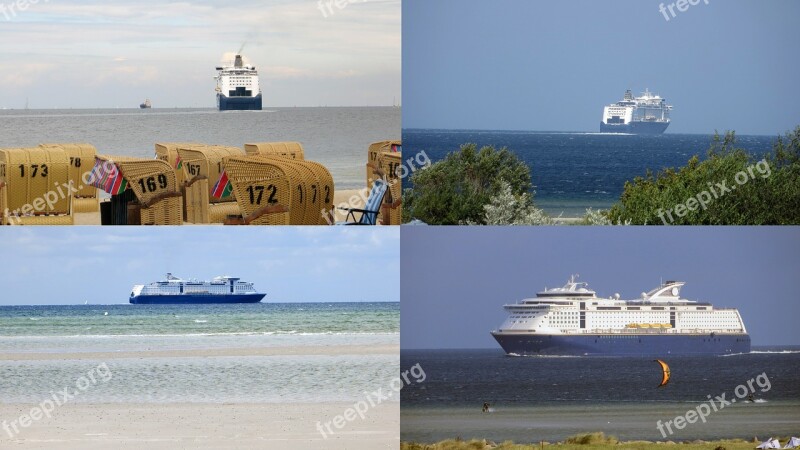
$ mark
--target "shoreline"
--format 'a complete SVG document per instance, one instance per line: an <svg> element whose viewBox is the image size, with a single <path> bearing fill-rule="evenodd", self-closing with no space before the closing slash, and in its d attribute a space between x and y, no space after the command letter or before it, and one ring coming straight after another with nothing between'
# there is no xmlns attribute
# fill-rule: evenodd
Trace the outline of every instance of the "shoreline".
<svg viewBox="0 0 800 450"><path fill-rule="evenodd" d="M260 356L320 356L361 355L398 355L400 350L399 345L372 345L368 346L344 345L323 346L319 345L310 346L297 345L293 346L239 348L189 349L134 351L65 352L53 353L0 353L0 361L35 361L58 360L96 360L142 358L171 358L194 357L237 357Z"/></svg>

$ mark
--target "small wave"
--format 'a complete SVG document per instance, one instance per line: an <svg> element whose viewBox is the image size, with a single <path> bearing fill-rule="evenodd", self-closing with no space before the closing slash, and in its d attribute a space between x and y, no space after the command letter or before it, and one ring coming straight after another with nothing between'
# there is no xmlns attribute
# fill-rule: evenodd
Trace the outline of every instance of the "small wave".
<svg viewBox="0 0 800 450"><path fill-rule="evenodd" d="M30 317L29 319L33 321L38 321L42 318L38 318Z"/></svg>
<svg viewBox="0 0 800 450"><path fill-rule="evenodd" d="M194 322L197 323L205 323L209 322L207 320L195 319Z"/></svg>
<svg viewBox="0 0 800 450"><path fill-rule="evenodd" d="M507 353L507 356L527 358L578 358L581 356L573 355L522 355L515 353L511 352L513 353Z"/></svg>
<svg viewBox="0 0 800 450"><path fill-rule="evenodd" d="M800 353L800 350L779 350L777 351L752 351L749 353L754 354L793 354Z"/></svg>
<svg viewBox="0 0 800 450"><path fill-rule="evenodd" d="M29 339L33 340L83 338L98 339L109 339L132 338L150 337L154 338L167 337L189 337L212 336L255 336L284 335L321 336L398 336L399 332L307 332L299 333L294 330L290 331L275 331L219 332L204 333L168 334L87 334L65 335L7 336L0 335L0 339Z"/></svg>
<svg viewBox="0 0 800 450"><path fill-rule="evenodd" d="M737 353L722 355L718 355L721 357L740 356L754 354L796 354L800 353L800 350L782 350L778 351L752 351L748 353Z"/></svg>

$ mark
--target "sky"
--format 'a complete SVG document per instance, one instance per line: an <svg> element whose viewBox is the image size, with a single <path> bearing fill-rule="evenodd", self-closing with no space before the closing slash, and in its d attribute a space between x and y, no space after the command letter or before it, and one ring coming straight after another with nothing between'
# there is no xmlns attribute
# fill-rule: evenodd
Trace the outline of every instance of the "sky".
<svg viewBox="0 0 800 450"><path fill-rule="evenodd" d="M133 286L162 280L168 271L182 278L210 279L222 275L236 276L253 283L256 289L267 294L263 302L280 302L399 301L399 227L242 227L234 232L228 227L50 227L33 228L5 227L0 240L0 254L3 258L0 274L0 305L93 304L126 304Z"/></svg>
<svg viewBox="0 0 800 450"><path fill-rule="evenodd" d="M797 276L800 270L800 227L439 227L402 227L401 349L473 348L499 348L490 334L508 317L502 305L530 298L543 289L563 286L572 274L576 274L603 298L620 293L622 299L636 299L665 280L677 280L687 282L681 291L682 298L710 302L716 307L738 308L754 345L800 345L800 329L797 325L800 308L797 289Z"/></svg>
<svg viewBox="0 0 800 450"><path fill-rule="evenodd" d="M800 94L797 89L800 60L796 57L800 43L800 29L796 23L800 13L800 1L785 0L703 0L672 17L667 7L675 0L594 0L540 1L433 0L403 2L403 128L558 131L598 131L604 106L621 100L626 88L638 94L648 88L675 106L667 133L710 133L734 129L740 135L778 135L800 126ZM658 9L663 2L668 20Z"/></svg>
<svg viewBox="0 0 800 450"><path fill-rule="evenodd" d="M27 99L30 108L135 108L148 97L155 107L215 107L215 66L230 59L244 44L243 56L259 70L265 108L285 106L362 106L389 105L400 100L401 43L400 38L400 0L241 0L234 2L218 0L182 1L132 0L40 0L23 10L9 8L15 1L0 1L0 108L24 108Z"/></svg>

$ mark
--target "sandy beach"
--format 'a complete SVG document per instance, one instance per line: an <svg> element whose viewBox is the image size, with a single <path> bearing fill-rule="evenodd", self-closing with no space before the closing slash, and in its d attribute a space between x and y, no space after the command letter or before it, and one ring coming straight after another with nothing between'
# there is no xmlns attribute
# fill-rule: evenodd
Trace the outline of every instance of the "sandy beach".
<svg viewBox="0 0 800 450"><path fill-rule="evenodd" d="M324 424L345 413L356 402L280 402L248 403L236 402L202 403L185 402L165 403L112 402L98 403L78 401L55 407L49 417L41 416L22 428L23 416L34 417L30 410L39 406L35 403L0 403L0 423L5 423L0 432L0 448L48 449L121 448L125 449L230 448L350 449L355 448L396 449L399 445L399 401L385 401L367 409L363 421L359 416L325 437L317 427L317 422ZM148 350L144 351L30 352L1 354L0 360L24 364L60 361L118 361L122 360L169 361L180 365L182 360L259 357L284 358L293 356L316 357L338 357L380 355L398 355L400 346L395 344L365 346L347 345L304 345L272 347Z"/></svg>
<svg viewBox="0 0 800 450"><path fill-rule="evenodd" d="M347 205L348 207L359 208L363 207L365 198L369 195L369 191L365 189L358 189L336 190L334 194L334 206L342 206ZM101 221L99 212L92 213L74 213L74 225L101 225ZM340 210L336 210L336 221L345 221L346 213ZM185 225L193 225L187 222L184 222ZM220 224L210 224L213 225L222 225Z"/></svg>
<svg viewBox="0 0 800 450"><path fill-rule="evenodd" d="M0 448L41 449L109 449L168 449L191 448L222 449L237 448L290 449L396 449L399 445L399 402L381 404L368 411L364 420L358 418L326 439L316 428L317 422L327 422L353 405L345 403L284 404L69 404L56 408L51 418L43 418L22 430L11 439L7 431L0 430ZM34 405L22 404L0 404L0 417L8 421L28 413Z"/></svg>

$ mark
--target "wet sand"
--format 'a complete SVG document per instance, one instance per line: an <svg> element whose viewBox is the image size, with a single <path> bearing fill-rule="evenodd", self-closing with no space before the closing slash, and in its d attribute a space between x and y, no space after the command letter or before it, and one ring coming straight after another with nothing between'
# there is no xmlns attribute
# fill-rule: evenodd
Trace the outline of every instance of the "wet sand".
<svg viewBox="0 0 800 450"><path fill-rule="evenodd" d="M399 445L399 402L380 404L366 412L363 421L359 416L338 430L331 426L335 434L324 437L317 428L317 422L325 423L354 405L345 403L283 404L68 404L56 408L50 418L44 417L25 428L18 427L19 434L0 429L0 448L39 449L135 449L226 448L299 449L397 449ZM29 412L34 405L12 404L0 404L0 419L9 422Z"/></svg>

